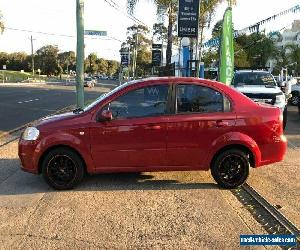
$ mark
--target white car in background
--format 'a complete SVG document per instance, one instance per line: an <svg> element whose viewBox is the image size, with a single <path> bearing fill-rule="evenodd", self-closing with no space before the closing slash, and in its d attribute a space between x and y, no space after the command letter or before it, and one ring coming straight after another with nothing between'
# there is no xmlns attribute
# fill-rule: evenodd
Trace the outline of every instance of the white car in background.
<svg viewBox="0 0 300 250"><path fill-rule="evenodd" d="M267 71L259 70L236 70L234 76L232 83L232 86L239 91L256 102L265 103L278 107L282 111L283 117L283 125L285 129L287 118L287 101L285 95L277 84L272 74Z"/></svg>

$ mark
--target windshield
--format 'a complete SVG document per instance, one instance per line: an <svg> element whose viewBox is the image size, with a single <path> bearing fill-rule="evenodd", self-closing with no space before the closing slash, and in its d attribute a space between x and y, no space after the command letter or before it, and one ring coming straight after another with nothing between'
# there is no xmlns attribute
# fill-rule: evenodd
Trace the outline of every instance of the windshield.
<svg viewBox="0 0 300 250"><path fill-rule="evenodd" d="M87 81L91 81L93 79L89 77L90 78L86 78L83 80Z"/></svg>
<svg viewBox="0 0 300 250"><path fill-rule="evenodd" d="M257 85L262 85L267 86L265 85L272 86L276 86L276 84L275 80L271 74L266 72L236 72L234 78L233 83L235 87L237 86L250 85L259 86Z"/></svg>
<svg viewBox="0 0 300 250"><path fill-rule="evenodd" d="M115 88L109 92L105 93L101 95L91 103L85 107L83 108L84 112L89 110L95 106L100 102L105 99L105 98L110 96L112 95L123 88L124 88L133 83L134 82L128 82L126 83L125 83Z"/></svg>

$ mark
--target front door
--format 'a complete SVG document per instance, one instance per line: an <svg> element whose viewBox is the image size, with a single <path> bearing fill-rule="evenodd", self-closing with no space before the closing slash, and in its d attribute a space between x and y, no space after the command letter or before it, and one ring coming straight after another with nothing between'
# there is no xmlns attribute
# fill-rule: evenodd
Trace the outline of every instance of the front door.
<svg viewBox="0 0 300 250"><path fill-rule="evenodd" d="M168 98L169 84L160 84L158 85L149 85L131 90L112 100L99 111L110 110L113 115L113 120L108 122L96 122L91 129L91 149L92 155L96 168L103 170L103 168L108 168L108 171L126 171L126 169L139 167L143 171L148 168L163 166L166 164L166 135Z"/></svg>
<svg viewBox="0 0 300 250"><path fill-rule="evenodd" d="M218 91L208 87L195 84L179 84L174 86L175 106L174 104L175 114L170 117L167 129L168 130L167 151L167 165L172 166L193 167L197 168L201 167L201 162L205 160L216 139L230 131L235 124L236 117L235 113L230 110L230 101Z"/></svg>

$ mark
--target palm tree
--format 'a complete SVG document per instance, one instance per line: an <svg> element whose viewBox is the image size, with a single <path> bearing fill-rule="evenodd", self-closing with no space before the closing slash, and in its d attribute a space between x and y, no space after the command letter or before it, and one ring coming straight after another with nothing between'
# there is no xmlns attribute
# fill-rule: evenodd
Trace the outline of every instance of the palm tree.
<svg viewBox="0 0 300 250"><path fill-rule="evenodd" d="M210 28L211 23L215 14L215 12L219 4L220 4L225 1L223 0L204 0L200 1L200 6L199 25L199 36L200 34L199 41L199 58L201 61L202 51L202 45L204 37L203 38L204 29L207 28L205 27ZM229 6L235 5L236 4L236 0L227 0Z"/></svg>
<svg viewBox="0 0 300 250"><path fill-rule="evenodd" d="M176 19L176 14L178 5L178 1L176 0L151 0L156 4L157 8L157 13L158 15L162 15L167 14L168 18L167 39L166 64L171 64L172 51L173 37L172 33L174 24ZM127 8L129 13L131 14L134 12L136 5L137 4L139 0L127 0Z"/></svg>
<svg viewBox="0 0 300 250"><path fill-rule="evenodd" d="M285 49L287 56L288 59L290 64L294 64L294 69L296 74L299 75L300 73L300 46L296 44L288 44L290 45L286 45Z"/></svg>

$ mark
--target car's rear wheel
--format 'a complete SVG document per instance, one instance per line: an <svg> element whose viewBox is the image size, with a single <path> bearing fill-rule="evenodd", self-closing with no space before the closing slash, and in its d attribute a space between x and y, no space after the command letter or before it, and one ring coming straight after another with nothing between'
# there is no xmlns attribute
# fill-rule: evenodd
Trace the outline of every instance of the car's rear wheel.
<svg viewBox="0 0 300 250"><path fill-rule="evenodd" d="M214 179L218 184L221 188L231 189L236 188L240 186L245 182L248 177L249 173L249 168L250 164L248 156L242 151L237 149L229 149L219 154L216 158L212 164L211 168L211 172Z"/></svg>
<svg viewBox="0 0 300 250"><path fill-rule="evenodd" d="M67 148L59 147L61 148L56 148L50 151L45 157L42 163L42 173L44 178L49 185L54 188L60 190L66 190L71 189L79 183L82 179L84 175L84 165L81 159L78 154L71 150Z"/></svg>

